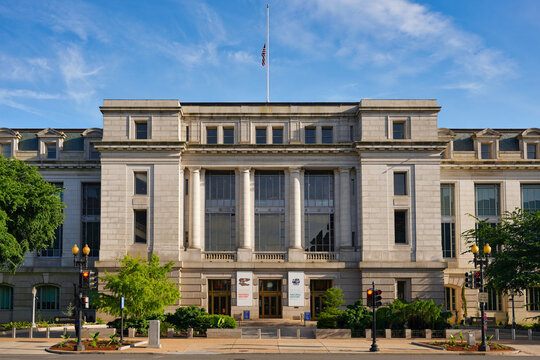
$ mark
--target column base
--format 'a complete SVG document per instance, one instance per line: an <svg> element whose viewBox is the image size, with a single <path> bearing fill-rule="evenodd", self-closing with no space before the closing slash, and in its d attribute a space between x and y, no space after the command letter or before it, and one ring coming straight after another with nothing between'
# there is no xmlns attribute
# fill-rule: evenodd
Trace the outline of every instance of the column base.
<svg viewBox="0 0 540 360"><path fill-rule="evenodd" d="M188 251L183 251L181 254L181 259L182 261L193 262L201 262L202 260L202 249L190 248L186 250Z"/></svg>
<svg viewBox="0 0 540 360"><path fill-rule="evenodd" d="M251 262L253 258L252 253L253 255L253 251L252 249L242 248L238 248L237 251L237 262Z"/></svg>
<svg viewBox="0 0 540 360"><path fill-rule="evenodd" d="M288 262L305 262L304 249L293 248L289 248L288 251Z"/></svg>

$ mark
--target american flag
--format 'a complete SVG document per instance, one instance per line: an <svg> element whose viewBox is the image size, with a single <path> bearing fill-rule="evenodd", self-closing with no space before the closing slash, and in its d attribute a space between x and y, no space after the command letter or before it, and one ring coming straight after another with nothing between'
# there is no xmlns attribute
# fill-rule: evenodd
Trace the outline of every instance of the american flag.
<svg viewBox="0 0 540 360"><path fill-rule="evenodd" d="M265 66L266 49L266 48L265 44L263 47L263 49L261 54L262 58L262 66Z"/></svg>

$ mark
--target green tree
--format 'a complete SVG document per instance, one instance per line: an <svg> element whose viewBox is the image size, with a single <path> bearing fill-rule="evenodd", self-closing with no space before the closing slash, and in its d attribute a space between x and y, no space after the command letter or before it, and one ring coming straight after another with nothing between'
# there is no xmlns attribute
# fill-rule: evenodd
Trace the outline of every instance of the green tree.
<svg viewBox="0 0 540 360"><path fill-rule="evenodd" d="M339 307L344 303L342 290L339 288L330 288L325 291L323 296L323 300L324 310L323 311L329 314L336 314L340 313Z"/></svg>
<svg viewBox="0 0 540 360"><path fill-rule="evenodd" d="M44 249L50 247L54 241L55 231L62 223L64 219L63 209L64 205L60 196L62 189L58 188L51 184L46 182L35 168L17 159L7 159L0 155L0 269L8 269L14 272L24 261L24 256L27 252Z"/></svg>
<svg viewBox="0 0 540 360"><path fill-rule="evenodd" d="M120 299L123 295L125 302L124 310L127 316L139 319L143 319L156 314L162 314L166 306L173 305L181 296L178 288L167 275L172 270L173 262L160 266L159 256L152 255L148 261L139 256L135 257L128 255L120 260L121 266L120 271L116 274L110 274L106 270L100 280L104 281L106 293L99 293L96 303L97 308L111 315L120 315Z"/></svg>
<svg viewBox="0 0 540 360"><path fill-rule="evenodd" d="M500 223L493 225L477 219L478 223L476 227L461 234L467 239L469 246L476 242L480 250L478 254L483 255L483 247L487 243L492 247L491 255L492 259L485 271L487 284L502 292L521 294L524 289L534 286L540 285L540 211L524 211L518 208L511 212L505 212Z"/></svg>

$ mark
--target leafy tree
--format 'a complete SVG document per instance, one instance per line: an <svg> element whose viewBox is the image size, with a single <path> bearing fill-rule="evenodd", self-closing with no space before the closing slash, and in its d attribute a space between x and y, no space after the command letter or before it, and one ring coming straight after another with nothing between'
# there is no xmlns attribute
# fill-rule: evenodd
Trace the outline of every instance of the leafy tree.
<svg viewBox="0 0 540 360"><path fill-rule="evenodd" d="M534 286L540 285L540 211L524 211L518 208L511 212L505 212L500 223L494 225L478 220L476 228L465 231L462 235L466 238L469 246L476 242L480 250L478 254L483 255L483 247L488 242L492 249L491 260L485 272L487 284L502 292L521 294L524 289Z"/></svg>
<svg viewBox="0 0 540 360"><path fill-rule="evenodd" d="M96 304L99 309L112 315L120 315L120 299L123 295L125 302L125 310L126 315L140 320L156 314L162 314L166 306L173 305L181 296L177 285L173 283L167 275L172 270L173 262L160 266L158 256L152 255L148 261L139 256L135 258L127 254L121 261L121 270L116 274L111 274L105 271L104 276L100 278L105 284L104 288L109 293L99 293Z"/></svg>
<svg viewBox="0 0 540 360"><path fill-rule="evenodd" d="M323 312L330 314L339 314L339 307L344 303L342 290L339 288L328 288L325 292L323 296L323 301L324 308Z"/></svg>
<svg viewBox="0 0 540 360"><path fill-rule="evenodd" d="M27 252L44 249L50 247L54 241L55 231L62 223L64 219L63 209L64 205L60 196L62 189L58 188L51 184L46 182L35 168L17 159L7 159L0 155L0 269L8 269L14 272L24 261L24 256Z"/></svg>

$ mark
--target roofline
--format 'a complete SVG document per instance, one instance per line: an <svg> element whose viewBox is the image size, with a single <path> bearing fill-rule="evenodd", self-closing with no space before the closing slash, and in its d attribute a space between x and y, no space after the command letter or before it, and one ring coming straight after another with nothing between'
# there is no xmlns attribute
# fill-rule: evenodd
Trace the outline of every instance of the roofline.
<svg viewBox="0 0 540 360"><path fill-rule="evenodd" d="M57 131L68 132L83 132L89 128L50 128ZM9 128L15 131L24 132L31 132L36 131L38 132L44 130L44 128ZM101 130L103 129L101 128L96 128Z"/></svg>

